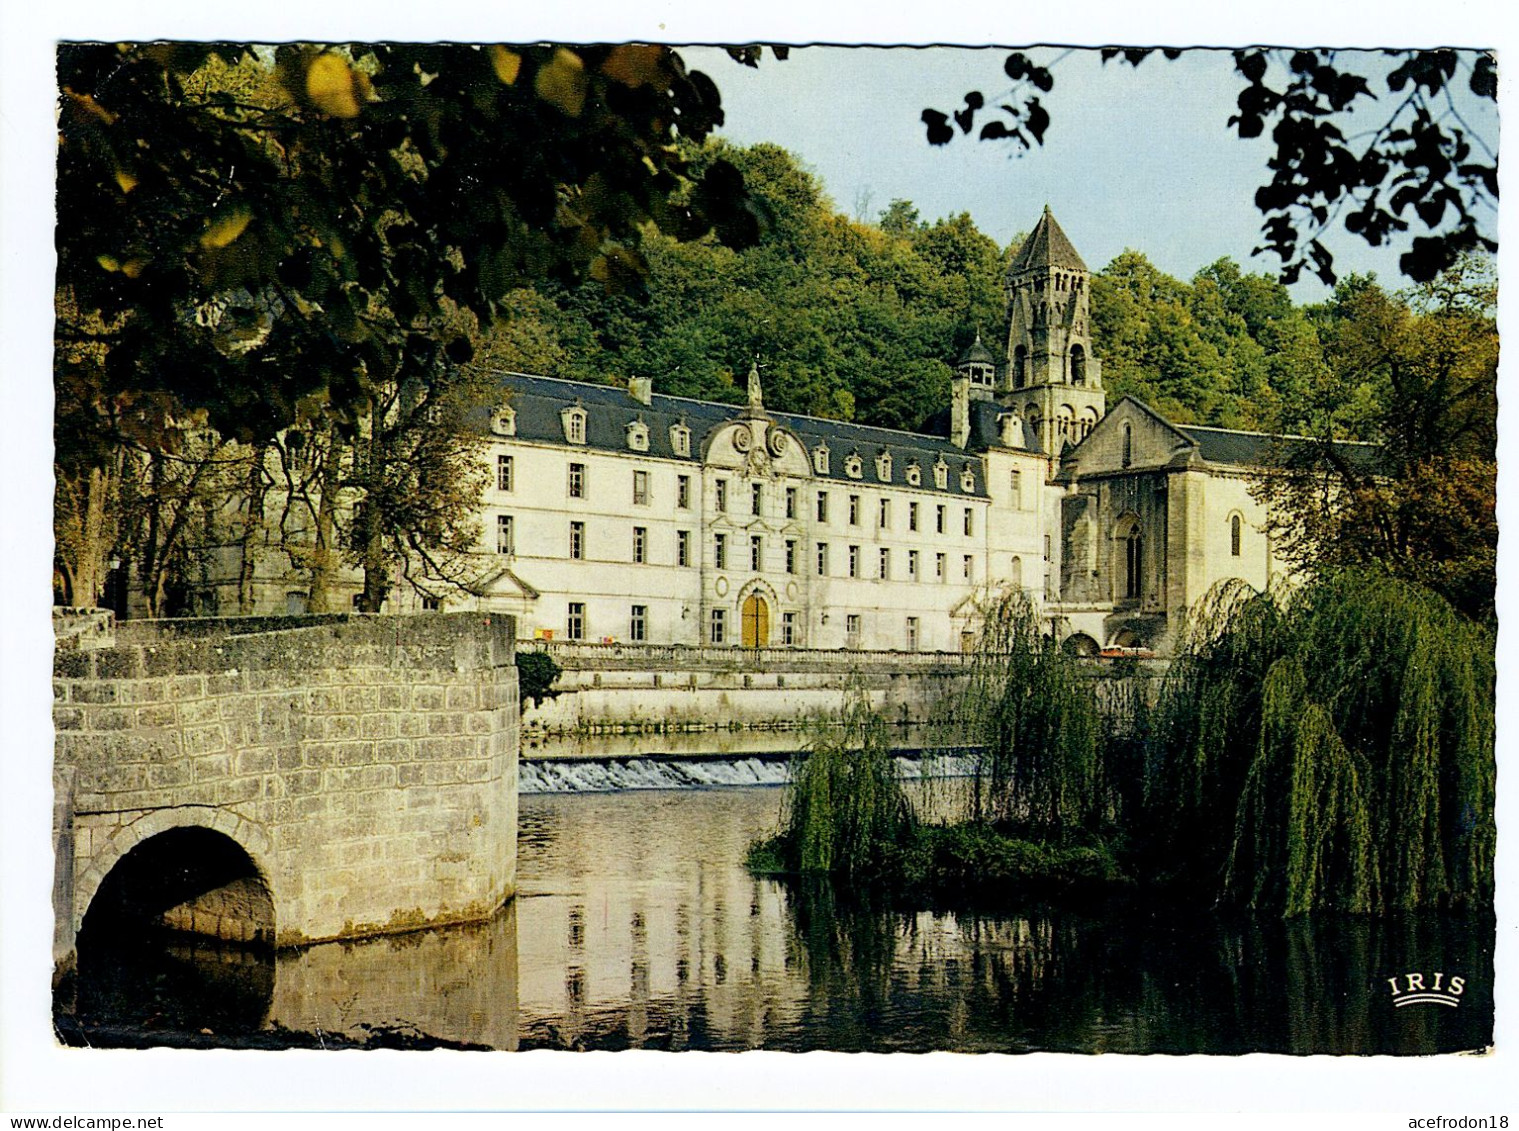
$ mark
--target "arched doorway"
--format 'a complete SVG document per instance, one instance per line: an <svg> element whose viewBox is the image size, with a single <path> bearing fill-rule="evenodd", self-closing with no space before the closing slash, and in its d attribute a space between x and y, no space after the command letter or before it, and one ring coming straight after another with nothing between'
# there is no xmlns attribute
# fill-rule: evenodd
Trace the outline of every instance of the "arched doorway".
<svg viewBox="0 0 1519 1131"><path fill-rule="evenodd" d="M56 1010L85 1027L151 1024L162 1029L193 1032L208 1028L219 1034L258 1031L266 1023L274 990L274 908L268 886L249 854L229 836L202 826L169 828L138 843L115 863L91 900L76 941L77 973L71 984L60 985Z"/></svg>
<svg viewBox="0 0 1519 1131"><path fill-rule="evenodd" d="M752 593L744 601L741 608L741 642L745 648L758 648L767 646L769 639L770 612L768 603L760 593Z"/></svg>
<svg viewBox="0 0 1519 1131"><path fill-rule="evenodd" d="M1099 654L1100 648L1096 640L1088 634L1077 632L1066 638L1061 645L1063 651L1068 655L1083 657L1091 657Z"/></svg>

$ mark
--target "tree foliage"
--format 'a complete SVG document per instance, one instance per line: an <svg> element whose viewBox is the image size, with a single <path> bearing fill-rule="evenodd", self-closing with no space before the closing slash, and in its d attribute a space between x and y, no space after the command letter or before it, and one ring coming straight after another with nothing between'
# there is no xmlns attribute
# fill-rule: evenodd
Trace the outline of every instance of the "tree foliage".
<svg viewBox="0 0 1519 1131"><path fill-rule="evenodd" d="M376 459L409 458L431 445L435 473L460 465L408 421L458 417L449 404L453 367L471 356L471 326L491 326L524 285L594 278L606 287L637 287L646 268L639 245L654 227L686 240L711 232L738 243L754 240L759 226L733 165L715 158L693 173L677 142L703 139L723 119L716 87L667 47L632 44L613 46L286 45L265 52L241 44L68 44L59 49L58 356L60 478L111 491L108 473L123 443L154 453L173 451L185 422L255 446L298 424L352 448L346 486L363 495L406 477L406 468L381 469ZM458 542L435 506L416 509L417 494L366 508L368 561L377 563L382 543L447 554ZM86 513L110 508L74 490ZM101 558L109 547L98 542L82 552Z"/></svg>
<svg viewBox="0 0 1519 1131"><path fill-rule="evenodd" d="M1323 318L1328 379L1321 390L1325 402L1308 443L1297 445L1255 483L1255 492L1271 507L1271 533L1285 556L1304 572L1349 565L1373 565L1432 588L1470 616L1483 620L1493 615L1496 578L1496 394L1498 339L1494 311L1496 287L1486 264L1469 260L1405 297L1392 296L1368 281L1350 281L1339 289ZM1355 460L1333 439L1353 429L1382 444L1376 461Z"/></svg>
<svg viewBox="0 0 1519 1131"><path fill-rule="evenodd" d="M1263 246L1281 259L1283 282L1294 283L1307 267L1328 285L1336 281L1332 256L1322 237L1337 223L1375 247L1402 233L1420 232L1400 259L1401 271L1415 282L1428 282L1453 265L1462 252L1497 249L1496 241L1484 234L1498 198L1497 155L1462 118L1452 93L1461 85L1478 100L1497 101L1496 61L1491 53L1450 50L1385 50L1388 66L1378 68L1375 57L1362 52L1254 47L1232 52L1236 71L1244 81L1228 124L1244 139L1269 134L1275 148L1267 163L1269 176L1255 193L1254 204L1263 216ZM928 143L941 146L981 124L978 139L1010 142L1026 150L1044 143L1051 118L1039 99L1056 85L1054 72L1019 51L1008 54L1003 69L1014 85L1012 94L992 108L980 90L969 91L953 114L927 108L922 114ZM1102 48L1103 62L1119 59L1136 68L1157 51L1149 48ZM1379 101L1372 85L1384 86L1388 102ZM1170 47L1159 52L1174 61L1182 52ZM1346 133L1373 115L1369 128Z"/></svg>
<svg viewBox="0 0 1519 1131"><path fill-rule="evenodd" d="M917 823L903 791L889 741L887 723L873 707L867 690L860 686L849 688L839 718L814 721L807 751L793 762L792 780L787 789L780 834L773 847L787 871L836 875L861 881L886 874L893 856L913 831Z"/></svg>
<svg viewBox="0 0 1519 1131"><path fill-rule="evenodd" d="M930 222L892 218L917 215L909 202L896 202L878 227L837 213L817 181L789 153L768 143L741 149L717 142L690 160L726 160L741 171L757 212L768 220L757 245L737 251L710 241L680 242L658 237L647 241L648 286L642 295L610 294L595 286L543 294L554 306L540 314L544 337L566 352L549 375L595 380L637 375L653 376L661 392L719 400L742 400L734 381L758 358L765 381L766 404L774 408L915 430L948 400L950 365L979 328L993 340L1003 327L1002 252L965 214Z"/></svg>
<svg viewBox="0 0 1519 1131"><path fill-rule="evenodd" d="M1320 909L1369 912L1489 902L1493 894L1494 810L1494 642L1489 631L1462 617L1430 591L1377 573L1354 571L1333 575L1286 598L1249 594L1241 587L1218 592L1195 619L1157 711L1157 742L1146 784L1145 836L1153 866L1176 870L1225 901L1294 914Z"/></svg>
<svg viewBox="0 0 1519 1131"><path fill-rule="evenodd" d="M1105 785L1099 759L1098 722L1094 699L1077 674L1075 661L1045 634L1035 609L1021 590L994 593L981 611L974 663L966 691L957 713L977 754L970 815L973 821L1002 825L1041 840L1055 841L1097 833L1104 809L1102 798Z"/></svg>

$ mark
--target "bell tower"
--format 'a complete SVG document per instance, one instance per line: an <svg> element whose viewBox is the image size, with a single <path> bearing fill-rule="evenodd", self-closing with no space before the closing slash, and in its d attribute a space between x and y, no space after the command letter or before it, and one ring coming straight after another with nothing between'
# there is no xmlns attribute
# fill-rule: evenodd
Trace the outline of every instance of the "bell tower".
<svg viewBox="0 0 1519 1131"><path fill-rule="evenodd" d="M1090 272L1046 205L1040 220L1009 266L1005 284L1010 315L1007 366L997 399L1022 415L1029 446L1057 458L1065 446L1082 441L1106 410L1100 363L1092 354L1090 338Z"/></svg>

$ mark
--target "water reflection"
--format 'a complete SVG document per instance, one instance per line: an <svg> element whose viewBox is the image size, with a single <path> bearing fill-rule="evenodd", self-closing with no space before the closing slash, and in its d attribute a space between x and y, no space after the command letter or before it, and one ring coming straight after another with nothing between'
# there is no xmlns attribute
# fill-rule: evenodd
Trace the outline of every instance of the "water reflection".
<svg viewBox="0 0 1519 1131"><path fill-rule="evenodd" d="M900 910L858 901L824 883L786 885L749 876L741 864L748 840L774 825L782 796L777 789L523 797L520 897L492 923L306 950L277 958L271 983L256 973L239 992L268 1001L265 1024L360 1036L370 1027L405 1029L498 1049L775 1049L1138 1052L1424 1053L1483 1047L1492 1041L1492 915L1406 916L1383 920L1320 916L1288 923L1259 918L1179 917L1147 909L978 913ZM1467 979L1460 1007L1394 1007L1387 977L1435 969Z"/></svg>

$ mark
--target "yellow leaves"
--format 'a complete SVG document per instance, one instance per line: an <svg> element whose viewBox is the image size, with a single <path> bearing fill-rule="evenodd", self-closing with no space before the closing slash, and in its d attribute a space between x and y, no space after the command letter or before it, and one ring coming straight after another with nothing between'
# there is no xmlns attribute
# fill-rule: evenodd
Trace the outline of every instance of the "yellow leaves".
<svg viewBox="0 0 1519 1131"><path fill-rule="evenodd" d="M144 257L135 257L124 262L118 260L113 256L103 254L97 257L98 265L108 272L115 273L119 272L130 279L137 279L149 263L148 259Z"/></svg>
<svg viewBox="0 0 1519 1131"><path fill-rule="evenodd" d="M90 94L79 94L65 86L64 93L73 103L77 107L107 125L113 125L117 119L117 115L105 109Z"/></svg>
<svg viewBox="0 0 1519 1131"><path fill-rule="evenodd" d="M489 57L498 80L505 85L514 85L518 77L522 62L522 56L515 51L500 45L492 45L489 49Z"/></svg>
<svg viewBox="0 0 1519 1131"><path fill-rule="evenodd" d="M136 186L139 180L132 173L124 169L118 169L115 173L115 179L123 194L130 193Z"/></svg>
<svg viewBox="0 0 1519 1131"><path fill-rule="evenodd" d="M665 67L664 48L658 45L642 44L626 44L614 47L601 67L602 74L633 89L649 84L663 90L669 86L669 78Z"/></svg>
<svg viewBox="0 0 1519 1131"><path fill-rule="evenodd" d="M200 243L203 248L211 249L225 247L240 237L252 219L252 211L246 205L234 204L224 209L211 223L200 239Z"/></svg>
<svg viewBox="0 0 1519 1131"><path fill-rule="evenodd" d="M336 54L329 52L317 56L309 65L306 76L306 95L318 109L331 116L345 119L357 117L360 112L362 103L369 100L372 90L367 76L353 69L345 59Z"/></svg>
<svg viewBox="0 0 1519 1131"><path fill-rule="evenodd" d="M588 84L583 62L577 54L564 48L558 48L549 62L539 69L535 81L535 91L539 98L552 104L570 117L578 117L583 110Z"/></svg>

